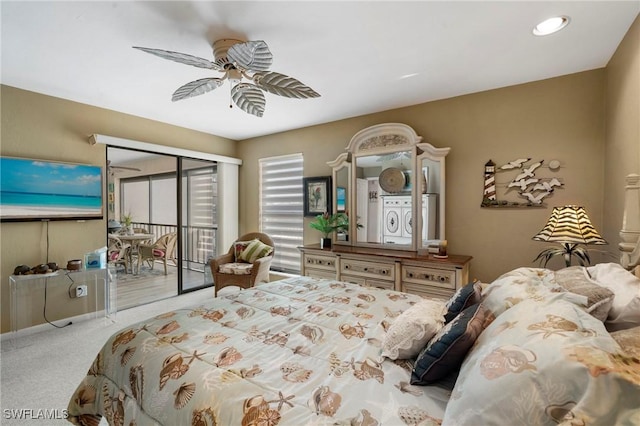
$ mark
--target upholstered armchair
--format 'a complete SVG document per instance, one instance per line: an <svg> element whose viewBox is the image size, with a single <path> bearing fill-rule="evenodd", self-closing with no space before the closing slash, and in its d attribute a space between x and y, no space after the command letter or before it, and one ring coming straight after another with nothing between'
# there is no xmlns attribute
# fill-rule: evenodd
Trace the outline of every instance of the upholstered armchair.
<svg viewBox="0 0 640 426"><path fill-rule="evenodd" d="M148 244L140 244L138 247L138 273L141 263L145 261L149 263L152 270L156 260L162 261L164 265L164 274L167 275L167 264L170 260L176 267L177 263L175 255L177 238L177 232L173 232L160 236L156 242L150 245Z"/></svg>
<svg viewBox="0 0 640 426"><path fill-rule="evenodd" d="M232 245L227 253L210 261L210 266L214 279L215 289L214 296L216 296L219 290L228 286L237 286L244 289L252 287L260 283L269 282L269 272L275 249L274 242L268 235L263 233L254 232L243 235ZM259 244L253 241L258 240Z"/></svg>

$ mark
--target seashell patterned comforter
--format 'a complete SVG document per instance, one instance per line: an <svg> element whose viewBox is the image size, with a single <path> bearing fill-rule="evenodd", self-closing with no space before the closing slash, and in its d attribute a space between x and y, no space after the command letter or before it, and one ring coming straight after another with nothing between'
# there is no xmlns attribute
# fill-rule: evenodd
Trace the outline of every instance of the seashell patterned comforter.
<svg viewBox="0 0 640 426"><path fill-rule="evenodd" d="M408 362L394 362L380 357L380 346L388 327L398 315L421 299L415 295L308 277L297 277L261 285L232 296L214 298L200 306L167 313L126 328L112 336L105 344L70 400L68 409L71 422L84 425L98 424L103 416L112 425L284 425L428 425L441 423L450 392L440 387L417 387L409 384L411 367Z"/></svg>

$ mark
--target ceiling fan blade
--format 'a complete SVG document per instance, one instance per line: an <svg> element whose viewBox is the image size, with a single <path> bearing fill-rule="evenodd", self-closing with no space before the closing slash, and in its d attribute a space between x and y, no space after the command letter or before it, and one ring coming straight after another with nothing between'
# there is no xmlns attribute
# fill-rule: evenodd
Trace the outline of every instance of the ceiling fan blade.
<svg viewBox="0 0 640 426"><path fill-rule="evenodd" d="M107 163L107 167L110 169L117 169L135 171L141 171L141 169L134 167L123 166L113 165L111 164L111 160L108 160Z"/></svg>
<svg viewBox="0 0 640 426"><path fill-rule="evenodd" d="M219 71L223 69L217 64L206 59L182 53L158 49L133 46L133 48L155 55L164 59L170 60L184 64L206 69L211 69Z"/></svg>
<svg viewBox="0 0 640 426"><path fill-rule="evenodd" d="M176 101L200 95L206 93L219 87L223 84L224 80L219 78L205 78L190 82L178 88L172 95L172 101Z"/></svg>
<svg viewBox="0 0 640 426"><path fill-rule="evenodd" d="M264 71L268 70L272 63L273 57L267 45L264 41L260 40L261 41L251 41L236 44L229 48L226 57L238 67L254 71Z"/></svg>
<svg viewBox="0 0 640 426"><path fill-rule="evenodd" d="M260 117L263 115L266 103L264 93L254 85L246 83L239 83L231 89L231 96L234 102L239 108L248 113Z"/></svg>
<svg viewBox="0 0 640 426"><path fill-rule="evenodd" d="M132 171L141 171L141 169L133 167L121 166L110 166L111 169L125 170Z"/></svg>
<svg viewBox="0 0 640 426"><path fill-rule="evenodd" d="M253 78L257 86L271 93L290 98L311 98L320 97L320 95L312 89L294 78L275 72L262 72L254 74Z"/></svg>

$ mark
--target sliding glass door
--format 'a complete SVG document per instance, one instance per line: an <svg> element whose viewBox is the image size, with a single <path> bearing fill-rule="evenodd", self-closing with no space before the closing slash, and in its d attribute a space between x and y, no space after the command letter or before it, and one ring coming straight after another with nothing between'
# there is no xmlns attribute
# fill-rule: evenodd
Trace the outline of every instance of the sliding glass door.
<svg viewBox="0 0 640 426"><path fill-rule="evenodd" d="M218 204L217 169L216 162L108 147L107 151L108 167L108 193L109 245L116 241L127 247L127 259L117 270L118 309L135 306L212 285L208 262L216 253Z"/></svg>
<svg viewBox="0 0 640 426"><path fill-rule="evenodd" d="M215 162L182 158L181 165L182 235L181 244L183 260L182 265L182 291L187 291L212 285L212 279L208 264L209 259L215 256L218 224L217 216L218 198L217 175L217 166Z"/></svg>

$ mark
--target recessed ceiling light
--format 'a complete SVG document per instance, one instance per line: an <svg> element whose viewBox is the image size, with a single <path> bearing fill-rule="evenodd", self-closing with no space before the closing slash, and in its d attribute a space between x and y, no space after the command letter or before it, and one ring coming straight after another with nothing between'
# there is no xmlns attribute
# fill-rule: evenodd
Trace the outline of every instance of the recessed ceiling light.
<svg viewBox="0 0 640 426"><path fill-rule="evenodd" d="M570 20L569 16L557 16L545 20L534 27L533 34L537 36L543 36L551 34L556 32L567 26Z"/></svg>

